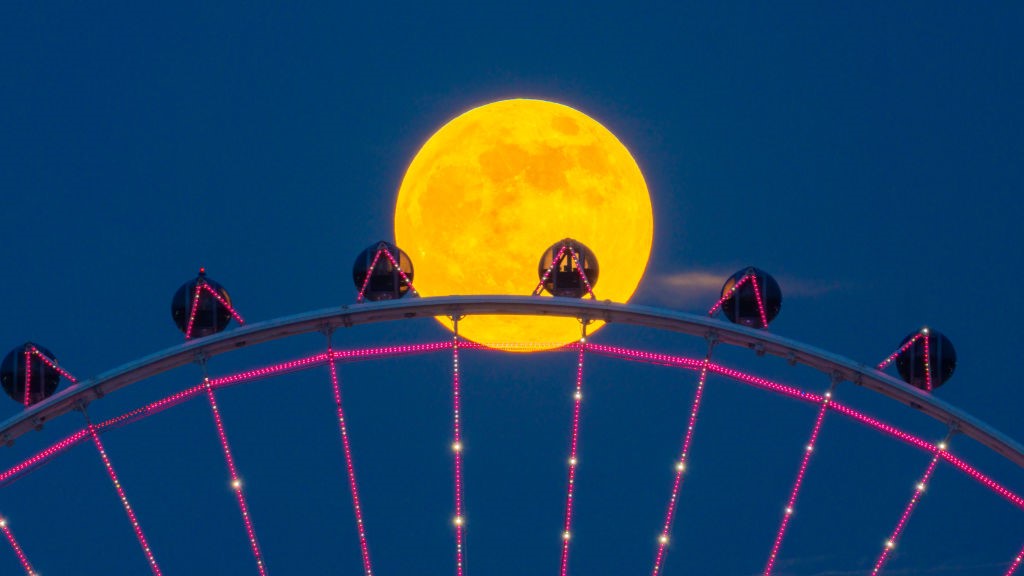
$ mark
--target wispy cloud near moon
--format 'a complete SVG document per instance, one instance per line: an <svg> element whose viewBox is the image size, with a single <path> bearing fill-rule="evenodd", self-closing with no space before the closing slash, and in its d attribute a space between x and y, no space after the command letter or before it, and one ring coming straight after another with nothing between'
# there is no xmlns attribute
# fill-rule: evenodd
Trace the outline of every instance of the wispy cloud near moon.
<svg viewBox="0 0 1024 576"><path fill-rule="evenodd" d="M719 299L721 289L727 278L737 270L713 269L692 269L684 271L653 275L649 282L658 287L654 297L659 304L690 308L695 307L710 307ZM784 296L815 297L841 289L843 285L838 281L825 281L784 276L780 277L776 276L776 280L781 284Z"/></svg>

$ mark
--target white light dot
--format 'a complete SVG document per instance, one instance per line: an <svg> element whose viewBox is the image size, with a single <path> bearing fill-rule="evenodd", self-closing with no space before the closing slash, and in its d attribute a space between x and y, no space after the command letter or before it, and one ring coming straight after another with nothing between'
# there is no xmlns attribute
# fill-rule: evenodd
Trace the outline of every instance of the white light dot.
<svg viewBox="0 0 1024 576"><path fill-rule="evenodd" d="M667 544L669 539L667 535L663 534L659 536L659 541L662 545Z"/></svg>
<svg viewBox="0 0 1024 576"><path fill-rule="evenodd" d="M889 549L891 549L895 547L895 543L891 540L887 540L885 544L885 547Z"/></svg>
<svg viewBox="0 0 1024 576"><path fill-rule="evenodd" d="M685 470L686 466L684 462L681 461L676 464L676 469L678 472L682 472Z"/></svg>
<svg viewBox="0 0 1024 576"><path fill-rule="evenodd" d="M809 451L813 451L814 448L813 445L809 444L806 447L806 451L811 452Z"/></svg>
<svg viewBox="0 0 1024 576"><path fill-rule="evenodd" d="M462 526L464 522L464 520L462 516L456 516L454 520L455 525L458 526Z"/></svg>
<svg viewBox="0 0 1024 576"><path fill-rule="evenodd" d="M937 446L939 450L946 450L947 446L948 445L944 442L940 442Z"/></svg>
<svg viewBox="0 0 1024 576"><path fill-rule="evenodd" d="M571 459L570 457L569 464L572 466L576 466L578 462L577 459L578 458L573 457Z"/></svg>
<svg viewBox="0 0 1024 576"><path fill-rule="evenodd" d="M926 486L924 483L918 483L916 487L918 491L924 491L926 487Z"/></svg>
<svg viewBox="0 0 1024 576"><path fill-rule="evenodd" d="M452 444L452 449L457 452L461 451L463 447L461 442L456 442Z"/></svg>
<svg viewBox="0 0 1024 576"><path fill-rule="evenodd" d="M570 538L570 533L569 531L565 531L562 536L563 538L563 540L569 540Z"/></svg>
<svg viewBox="0 0 1024 576"><path fill-rule="evenodd" d="M232 488L236 489L237 490L241 488L242 484L241 480L237 478L233 480L231 484Z"/></svg>
<svg viewBox="0 0 1024 576"><path fill-rule="evenodd" d="M574 398L577 400L581 400L582 398L582 394L581 392L577 392L574 394Z"/></svg>
<svg viewBox="0 0 1024 576"><path fill-rule="evenodd" d="M3 528L7 526L7 522L6 519L0 519L0 528Z"/></svg>
<svg viewBox="0 0 1024 576"><path fill-rule="evenodd" d="M794 511L792 507L786 507L785 509L785 513L788 515L792 515Z"/></svg>

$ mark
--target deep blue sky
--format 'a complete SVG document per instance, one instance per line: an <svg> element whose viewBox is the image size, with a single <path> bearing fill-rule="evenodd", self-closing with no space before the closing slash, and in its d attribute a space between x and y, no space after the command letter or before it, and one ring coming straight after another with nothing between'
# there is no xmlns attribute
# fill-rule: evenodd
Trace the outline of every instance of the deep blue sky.
<svg viewBox="0 0 1024 576"><path fill-rule="evenodd" d="M431 131L470 107L509 97L545 98L573 106L605 124L633 152L650 185L655 214L654 252L636 302L700 312L713 302L719 279L750 263L777 274L787 297L773 331L870 364L887 355L905 334L928 324L951 337L961 358L954 379L937 394L1019 440L1024 437L1016 296L1022 288L1024 149L1024 9L1015 3L752 4L710 8L534 3L450 7L433 4L305 8L177 2L164 6L9 3L0 8L0 186L3 202L0 350L33 339L51 348L71 372L85 378L181 341L168 316L170 295L203 264L231 293L250 322L351 302L350 261L365 245L391 234L392 207L404 168ZM475 354L465 360L470 573L504 575L557 570L573 358ZM325 370L223 391L222 406L271 573L359 574L360 565ZM447 448L449 357L439 356L342 368L375 565L379 574L452 573L450 466ZM574 574L639 574L648 569L694 382L694 375L600 359L588 361L578 519L572 564ZM751 574L761 570L815 413L812 408L720 380L709 385L666 573ZM126 429L104 437L166 574L254 573L205 402L200 399ZM833 415L828 417L778 573L798 575L863 573L871 565L928 457ZM0 507L42 574L145 574L146 565L93 449L85 445L0 493ZM948 468L940 468L892 563L890 574L997 574L1024 542L1024 515ZM92 405L98 419L198 381L192 366ZM930 439L942 437L943 427L846 384L837 396ZM339 334L341 346L444 339L442 329L426 321ZM215 361L214 374L319 351L323 340L313 336ZM698 356L702 342L611 326L599 340ZM822 375L727 350L721 359L819 392L828 384ZM1001 462L965 438L953 448L1019 493L1024 491L1021 469ZM82 423L71 414L0 456L4 468ZM17 573L14 555L0 545L0 574Z"/></svg>

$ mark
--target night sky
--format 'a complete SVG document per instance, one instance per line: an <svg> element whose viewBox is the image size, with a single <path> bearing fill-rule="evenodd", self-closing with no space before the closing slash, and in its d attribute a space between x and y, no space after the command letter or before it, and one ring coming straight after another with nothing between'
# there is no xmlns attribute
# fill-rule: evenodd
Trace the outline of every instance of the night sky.
<svg viewBox="0 0 1024 576"><path fill-rule="evenodd" d="M1023 288L1024 10L1019 3L758 4L692 8L601 3L444 6L434 3L309 7L174 2L163 5L14 2L0 6L0 298L0 354L32 339L53 351L62 365L82 380L182 342L169 316L170 296L202 266L225 287L250 323L353 302L351 260L369 244L392 235L393 206L405 167L431 132L469 108L504 98L541 98L569 105L600 121L630 149L647 179L655 212L654 248L635 302L698 313L708 310L727 275L751 264L777 277L786 299L771 331L871 365L889 355L905 335L927 325L948 335L959 353L956 375L935 394L1018 440L1024 439L1017 296ZM575 355L466 352L463 363L468 573L502 576L558 571ZM453 574L450 411L451 355L446 352L339 366L374 570L377 574ZM317 369L225 389L217 394L270 574L360 574L362 568L327 369ZM697 376L693 372L588 356L571 573L649 574ZM815 416L816 407L715 377L707 387L664 573L748 576L762 570ZM207 403L202 397L102 437L164 574L256 574ZM827 414L776 573L796 576L868 573L931 457L837 414ZM85 442L0 492L0 510L41 575L148 574L147 564L94 448ZM886 574L1001 575L1024 543L1024 512L941 463L886 570ZM201 370L193 364L120 391L89 406L93 420L105 419L201 381ZM945 425L846 382L836 398L932 442L945 436ZM341 330L334 338L339 349L448 339L451 334L429 319ZM324 336L312 334L213 358L208 369L215 376L324 351ZM722 349L717 361L820 394L828 376L745 350ZM703 340L624 326L608 326L593 341L699 358ZM0 451L0 468L7 468L85 425L81 415L72 412ZM951 449L1017 493L1024 493L1023 471L964 436ZM16 555L0 540L0 574L20 573ZM0 420L17 415L19 404L4 399Z"/></svg>

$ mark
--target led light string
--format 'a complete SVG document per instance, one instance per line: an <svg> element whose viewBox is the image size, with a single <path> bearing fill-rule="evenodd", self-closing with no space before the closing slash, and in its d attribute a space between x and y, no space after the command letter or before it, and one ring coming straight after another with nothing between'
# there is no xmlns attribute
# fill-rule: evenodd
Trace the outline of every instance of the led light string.
<svg viewBox="0 0 1024 576"><path fill-rule="evenodd" d="M415 289L412 283L400 266L393 255L384 247L383 252L394 268L398 273L400 277L409 287L409 291L414 295L418 295L418 293Z"/></svg>
<svg viewBox="0 0 1024 576"><path fill-rule="evenodd" d="M1007 570L1003 576L1013 576L1024 561L1024 547L1020 551L1010 564Z"/></svg>
<svg viewBox="0 0 1024 576"><path fill-rule="evenodd" d="M752 278L752 274L746 274L728 290L728 292L719 299L708 311L708 316L713 316L717 310L721 308L725 301L734 296L741 286L747 282Z"/></svg>
<svg viewBox="0 0 1024 576"><path fill-rule="evenodd" d="M687 466L693 436L709 370L711 356L716 343L715 339L710 339L707 352L701 366L701 370L690 411L687 426L682 445L681 455L675 465L675 476L662 530L658 538L658 547L651 576L657 576L662 570L665 557L666 548L670 540L670 534L681 488L683 476Z"/></svg>
<svg viewBox="0 0 1024 576"><path fill-rule="evenodd" d="M361 288L357 296L357 303L362 301L369 284L372 274L383 251L384 250L379 248L375 254L368 269Z"/></svg>
<svg viewBox="0 0 1024 576"><path fill-rule="evenodd" d="M764 572L764 576L770 576L775 564L790 521L795 511L795 506L809 463L811 456L815 449L818 436L821 429L824 417L829 407L835 385L834 381L832 387L823 394L823 398L808 442L805 447L801 463L789 496Z"/></svg>
<svg viewBox="0 0 1024 576"><path fill-rule="evenodd" d="M372 275L382 255L386 257L398 273L405 284L409 286L410 292L414 295L418 295L411 281L402 269L391 253L384 247L380 247L376 252L367 271L366 275L356 299L357 303L363 301L367 289Z"/></svg>
<svg viewBox="0 0 1024 576"><path fill-rule="evenodd" d="M37 357L46 365L74 384L78 381L69 373L57 365L55 361L48 357L32 345L28 345L24 351L25 371L25 381L23 403L25 407L31 406L31 385L32 375L31 360L32 356ZM41 388L46 385L40 374Z"/></svg>
<svg viewBox="0 0 1024 576"><path fill-rule="evenodd" d="M568 571L569 549L571 534L576 477L578 462L578 446L580 414L582 395L584 356L587 345L586 332L587 321L581 321L582 329L577 359L577 366L575 386L573 416L571 432L570 453L564 524L563 528L560 575L567 576Z"/></svg>
<svg viewBox="0 0 1024 576"><path fill-rule="evenodd" d="M58 365L55 361L44 354L34 346L30 346L30 352L41 360L45 364L52 369L58 372L62 376L75 385L78 381L76 378Z"/></svg>
<svg viewBox="0 0 1024 576"><path fill-rule="evenodd" d="M926 390L930 392L933 390L932 374L930 364L930 339L927 335L923 338L924 342L924 358L926 382Z"/></svg>
<svg viewBox="0 0 1024 576"><path fill-rule="evenodd" d="M898 542L909 520L929 482L943 453L947 447L948 436L946 441L941 442L936 446L937 450L926 470L916 485L913 493L890 536L886 541L870 575L876 576L880 573Z"/></svg>
<svg viewBox="0 0 1024 576"><path fill-rule="evenodd" d="M340 383L338 378L334 352L331 340L331 332L327 333L327 354L329 369L343 450L356 523L365 576L372 576L372 569L363 516L359 496L349 436L344 414Z"/></svg>
<svg viewBox="0 0 1024 576"><path fill-rule="evenodd" d="M205 361L199 360L203 370L203 380L207 396L212 412L217 433L231 480L230 486L235 495L242 516L243 522L254 558L256 562L258 571L261 576L266 576L266 569L249 510L241 479L238 472L230 446L212 384L206 372Z"/></svg>
<svg viewBox="0 0 1024 576"><path fill-rule="evenodd" d="M90 420L83 406L82 410L87 422L87 430L98 452L131 524L137 539L145 555L154 576L161 576L162 572L149 545L136 515L128 499L122 484L101 441L96 428Z"/></svg>
<svg viewBox="0 0 1024 576"><path fill-rule="evenodd" d="M185 340L191 339L196 315L199 304L199 300L203 292L210 294L216 301L222 305L239 324L244 324L245 321L233 306L207 282L201 278L199 278L194 289L193 298L189 319L185 333Z"/></svg>
<svg viewBox="0 0 1024 576"><path fill-rule="evenodd" d="M761 328L767 330L769 324L760 289L757 276L754 274L750 274L752 280L752 284L762 324Z"/></svg>
<svg viewBox="0 0 1024 576"><path fill-rule="evenodd" d="M979 483L1019 508L1024 510L1024 499L948 451L937 449L935 445L832 400L830 407L837 412L913 446L940 457ZM8 485L91 436L91 431L85 428L50 446L0 474L0 486ZM327 362L327 355L322 353L314 356L209 380L209 386L213 388L231 385L294 370L300 370ZM702 362L689 358L609 346L587 343L587 350L614 357L654 364L696 369ZM141 419L189 399L206 390L205 383L93 426L92 432L98 432ZM350 361L404 354L423 353L447 349L454 344L449 341L416 345L376 347L356 350L332 351L336 361ZM822 402L824 397L711 363L708 367L709 372L726 376L751 385L809 402ZM480 349L485 347L469 342L459 342L459 348ZM581 345L566 345L562 350L583 349ZM1015 561L1011 571L1016 571L1020 563ZM523 349L523 345L515 344L514 348Z"/></svg>
<svg viewBox="0 0 1024 576"><path fill-rule="evenodd" d="M534 297L538 295L542 292L544 284L545 284L553 271L557 266L568 247L566 245L562 245L553 260L551 265L546 269L533 293Z"/></svg>
<svg viewBox="0 0 1024 576"><path fill-rule="evenodd" d="M38 576L27 557L27 556L17 541L12 531L6 518L0 515L0 529L5 535L20 563L25 571L27 576Z"/></svg>
<svg viewBox="0 0 1024 576"><path fill-rule="evenodd" d="M200 278L196 283L193 293L192 304L190 309L190 313L185 334L185 339L190 340L198 307L202 288L202 282Z"/></svg>
<svg viewBox="0 0 1024 576"><path fill-rule="evenodd" d="M32 375L31 366L31 354L29 350L24 350L25 372L24 396L23 403L25 407L31 406L31 396L30 392L31 388L31 379Z"/></svg>
<svg viewBox="0 0 1024 576"><path fill-rule="evenodd" d="M587 292L592 300L596 298L591 285L584 272L583 266L581 264L576 250L570 247L568 248L573 261L576 266L579 275L585 287Z"/></svg>
<svg viewBox="0 0 1024 576"><path fill-rule="evenodd" d="M456 539L456 576L462 576L465 568L465 532L463 470L463 451L461 415L461 380L459 360L459 350L460 342L458 328L460 317L452 315L453 327L452 352L453 356L452 383L453 445L452 443L454 470L454 495L455 511L454 524Z"/></svg>
<svg viewBox="0 0 1024 576"><path fill-rule="evenodd" d="M884 359L882 362L878 364L877 369L881 371L898 358L902 354L908 350L916 341L924 336L924 332L923 331L916 334L901 346L894 352Z"/></svg>

